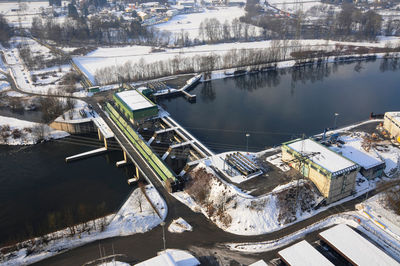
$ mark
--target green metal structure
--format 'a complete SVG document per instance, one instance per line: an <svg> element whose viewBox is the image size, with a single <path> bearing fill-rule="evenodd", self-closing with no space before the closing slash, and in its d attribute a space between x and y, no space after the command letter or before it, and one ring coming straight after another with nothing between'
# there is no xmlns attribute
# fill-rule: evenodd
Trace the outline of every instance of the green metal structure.
<svg viewBox="0 0 400 266"><path fill-rule="evenodd" d="M111 118L117 125L134 146L136 149L142 156L150 165L160 178L166 182L172 183L176 181L175 175L173 173L160 159L147 145L129 124L118 112L109 102L105 108L107 112Z"/></svg>

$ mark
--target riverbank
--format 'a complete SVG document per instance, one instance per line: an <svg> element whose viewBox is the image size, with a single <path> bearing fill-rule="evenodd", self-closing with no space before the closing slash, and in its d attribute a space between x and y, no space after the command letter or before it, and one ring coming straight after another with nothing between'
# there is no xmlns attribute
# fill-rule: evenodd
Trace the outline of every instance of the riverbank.
<svg viewBox="0 0 400 266"><path fill-rule="evenodd" d="M0 263L5 263L8 265L13 265L30 264L83 245L98 240L118 236L125 236L134 234L147 232L161 223L165 218L167 214L167 205L153 186L147 185L144 190L148 197L152 201L152 205L147 201L139 188L135 189L117 213L106 216L52 233L25 241L13 247L7 247L0 249ZM153 210L154 205L161 217Z"/></svg>
<svg viewBox="0 0 400 266"><path fill-rule="evenodd" d="M63 138L69 136L69 133L59 130L55 130L44 124L32 122L27 121L9 117L0 116L0 144L7 145L32 145L44 140L58 139Z"/></svg>

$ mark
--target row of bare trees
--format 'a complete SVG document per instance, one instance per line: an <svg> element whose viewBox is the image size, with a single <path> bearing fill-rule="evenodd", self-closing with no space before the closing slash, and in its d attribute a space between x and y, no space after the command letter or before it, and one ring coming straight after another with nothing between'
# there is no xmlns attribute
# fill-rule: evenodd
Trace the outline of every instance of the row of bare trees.
<svg viewBox="0 0 400 266"><path fill-rule="evenodd" d="M236 18L230 22L226 20L223 24L218 19L214 18L207 18L200 23L199 28L199 34L200 38L203 42L212 43L241 40L248 41L257 38L260 34L260 29L250 24L240 22L240 20Z"/></svg>
<svg viewBox="0 0 400 266"><path fill-rule="evenodd" d="M109 66L97 70L95 74L96 83L104 85L120 82L126 82L151 79L166 76L178 74L200 72L208 72L219 69L225 69L242 67L247 66L260 66L276 62L287 59L291 50L296 49L302 49L300 44L296 43L296 47L284 44L279 41L272 41L269 48L259 49L232 49L221 55L213 54L199 55L192 57L178 55L170 59L147 63L142 59L137 62L133 63L129 61L123 65L117 66Z"/></svg>

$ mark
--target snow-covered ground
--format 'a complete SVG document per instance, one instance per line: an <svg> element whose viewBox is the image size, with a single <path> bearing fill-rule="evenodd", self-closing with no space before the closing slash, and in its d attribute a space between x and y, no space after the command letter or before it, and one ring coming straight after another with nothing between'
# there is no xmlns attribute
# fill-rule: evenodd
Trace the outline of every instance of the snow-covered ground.
<svg viewBox="0 0 400 266"><path fill-rule="evenodd" d="M172 233L181 233L187 231L191 231L193 230L192 226L188 223L182 218L181 217L177 219L172 221L169 227L168 226L168 231Z"/></svg>
<svg viewBox="0 0 400 266"><path fill-rule="evenodd" d="M342 214L334 215L327 218L302 229L279 239L275 239L270 241L241 243L230 243L226 244L229 249L236 251L250 253L257 253L266 252L280 248L289 244L301 238L305 237L309 233L335 225L340 224L345 224L362 232L381 246L395 259L400 260L400 243L384 232L375 224L370 221L358 212L348 212Z"/></svg>
<svg viewBox="0 0 400 266"><path fill-rule="evenodd" d="M0 140L0 144L17 145L28 145L37 143L38 140L42 139L56 139L65 137L69 135L69 134L63 131L53 130L49 126L38 123L30 122L13 118L2 116L0 116L0 127L1 133ZM9 131L4 129L9 125ZM7 133L3 133L3 130L9 132Z"/></svg>
<svg viewBox="0 0 400 266"><path fill-rule="evenodd" d="M392 210L386 206L385 199L386 196L385 193L380 193L376 195L358 205L357 204L357 209L363 214L365 218L369 219L374 222L384 230L399 241L400 241L400 216L398 215Z"/></svg>
<svg viewBox="0 0 400 266"><path fill-rule="evenodd" d="M230 23L233 19L238 18L245 15L245 11L244 8L238 7L218 7L212 10L206 9L201 13L186 14L174 16L172 19L167 22L156 25L154 27L160 30L164 30L172 32L174 34L180 34L182 30L189 33L189 38L192 39L199 38L199 29L200 23L204 20L213 18L218 19L223 24L226 20Z"/></svg>
<svg viewBox="0 0 400 266"><path fill-rule="evenodd" d="M258 197L254 197L241 191L235 186L222 181L218 178L213 170L201 163L193 171L197 171L204 169L209 173L214 176L211 180L210 190L207 202L214 206L216 210L210 214L208 205L197 202L187 192L177 192L172 195L196 212L201 212L219 227L228 232L240 235L256 235L268 233L278 230L300 221L311 217L331 207L341 204L358 196L375 187L373 182L370 186L360 173L357 177L356 192L353 196L348 197L329 205L316 210L312 207L320 201L320 195L315 191L311 191L305 194L311 202L302 211L303 206L299 206L293 207L295 212L293 215L295 219L290 215L288 216L284 196L287 190L297 185L296 181L275 188L271 193ZM221 206L224 215L218 218L216 214ZM300 181L300 186L303 186L304 182ZM304 189L300 191L305 191L308 189Z"/></svg>
<svg viewBox="0 0 400 266"><path fill-rule="evenodd" d="M83 245L96 240L118 236L124 236L148 231L160 224L165 218L167 214L167 206L165 202L161 197L153 186L149 185L145 187L146 193L160 214L162 219L157 215L149 203L145 198L140 189L135 189L121 208L117 213L96 220L97 227L89 232L85 230L70 237L70 229L65 229L52 233L46 236L51 240L47 243L42 242L37 238L36 244L31 248L29 241L23 243L21 246L29 245L17 251L5 255L0 263L4 263L7 265L23 265L30 264L57 254L57 253ZM95 222L91 221L86 226L82 225L78 226L79 229L86 228ZM107 224L102 232L99 225L103 221ZM33 252L27 255L28 249L33 249Z"/></svg>
<svg viewBox="0 0 400 266"><path fill-rule="evenodd" d="M362 147L364 142L365 142L363 138L369 136L363 132L353 132L348 135L344 135L340 136L340 140L344 141L346 143L344 145L340 145L332 148L334 150L341 153L345 156L347 156L354 161L360 160L364 160L365 164L369 164L373 166L374 162L379 161L384 161L386 165L384 172L387 176L390 176L391 171L397 167L400 167L398 164L400 161L400 149L396 147L392 146L390 141L377 141L372 144L370 149L371 150L367 151Z"/></svg>
<svg viewBox="0 0 400 266"><path fill-rule="evenodd" d="M30 71L26 68L17 48L20 43L28 44L33 56L43 56L43 60L53 60L56 58L47 47L44 46L29 38L12 38L10 48L3 48L4 58L5 56L5 62L8 66L10 70L10 73L21 91L40 94L57 93L64 93L66 86L59 84L64 75L71 70L71 66L67 64ZM87 96L87 92L82 93L78 93L73 94L78 97L80 96L84 97ZM82 90L82 87L79 83L75 84L76 88ZM35 81L32 77L36 77Z"/></svg>
<svg viewBox="0 0 400 266"><path fill-rule="evenodd" d="M233 49L265 49L271 46L272 41L259 41L255 42L226 43L210 45L205 45L172 49L166 49L163 52L151 53L152 46L129 46L113 48L99 48L85 56L77 56L72 59L93 83L96 71L105 67L114 66L121 66L128 63L132 64L137 63L143 64L172 59L177 56L182 58L214 54L222 56ZM301 45L308 47L314 46L314 49L325 48L327 44L330 49L334 49L336 44L375 47L383 47L388 43L397 43L400 38L393 38L387 39L385 38L380 41L375 43L363 42L347 42L327 41L322 39L316 40L302 40ZM289 67L294 64L294 61L287 64L283 64L279 67ZM287 45L291 45L289 42ZM218 78L217 76L212 78Z"/></svg>

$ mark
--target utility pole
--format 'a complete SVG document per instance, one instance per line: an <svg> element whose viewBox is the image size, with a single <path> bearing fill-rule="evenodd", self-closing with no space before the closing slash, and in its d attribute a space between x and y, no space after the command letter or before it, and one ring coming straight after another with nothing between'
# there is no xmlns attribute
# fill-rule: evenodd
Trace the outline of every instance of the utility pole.
<svg viewBox="0 0 400 266"><path fill-rule="evenodd" d="M247 132L245 136L246 136L246 151L248 154L248 140L250 136L249 132L248 134Z"/></svg>
<svg viewBox="0 0 400 266"><path fill-rule="evenodd" d="M333 130L337 129L336 128L337 122L337 117L340 115L338 113L334 113L334 121Z"/></svg>
<svg viewBox="0 0 400 266"><path fill-rule="evenodd" d="M165 235L165 231L164 226L165 228L165 223L163 220L160 225L162 226L163 240L163 249L165 252L166 248L166 242Z"/></svg>

